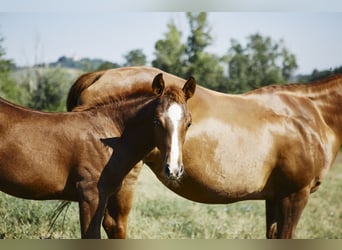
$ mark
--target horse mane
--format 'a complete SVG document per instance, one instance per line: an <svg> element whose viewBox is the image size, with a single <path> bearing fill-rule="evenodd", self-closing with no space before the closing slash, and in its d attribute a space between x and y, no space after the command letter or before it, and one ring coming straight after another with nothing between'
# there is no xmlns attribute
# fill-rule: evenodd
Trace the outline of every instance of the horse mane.
<svg viewBox="0 0 342 250"><path fill-rule="evenodd" d="M335 75L329 76L325 78L311 82L307 83L298 83L280 84L276 84L270 85L250 91L245 93L246 95L251 94L258 94L269 93L275 91L295 91L293 92L301 91L305 92L310 91L319 91L324 90L334 85L338 82L342 83L342 74L337 74Z"/></svg>
<svg viewBox="0 0 342 250"><path fill-rule="evenodd" d="M141 88L130 91L128 90L119 94L113 95L107 94L109 95L101 96L97 97L93 99L87 101L87 103L82 104L75 107L72 111L83 111L95 109L102 106L118 104L130 99L135 99L139 97L141 98L146 97L151 97L154 95L152 91L147 89L146 87L141 87Z"/></svg>
<svg viewBox="0 0 342 250"><path fill-rule="evenodd" d="M110 94L106 96L96 98L84 104L75 107L73 110L77 112L82 111L92 110L102 106L111 105L120 105L120 103L130 100L133 100L147 98L158 97L152 90L151 86L140 86L139 88L135 88L133 92L131 89L121 93L114 96ZM186 103L186 100L184 92L176 86L166 86L162 95L162 96L166 96L170 100L174 101L178 103Z"/></svg>
<svg viewBox="0 0 342 250"><path fill-rule="evenodd" d="M67 111L71 111L74 107L78 106L77 100L81 93L99 79L106 71L106 70L102 71L94 72L84 74L79 77L71 87L68 94L67 99Z"/></svg>

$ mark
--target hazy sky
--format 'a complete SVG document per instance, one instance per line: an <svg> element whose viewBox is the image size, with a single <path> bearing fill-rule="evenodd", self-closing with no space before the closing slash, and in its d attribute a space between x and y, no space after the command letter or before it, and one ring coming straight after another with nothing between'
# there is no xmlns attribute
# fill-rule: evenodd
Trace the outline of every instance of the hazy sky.
<svg viewBox="0 0 342 250"><path fill-rule="evenodd" d="M123 55L133 49L142 49L147 56L149 63L154 57L154 45L157 40L164 38L164 34L167 30L167 24L172 19L183 34L184 43L189 29L184 12L140 12L134 11L96 12L58 12L37 11L33 12L0 12L0 33L5 39L3 45L6 51L6 57L12 59L19 65L31 65L36 62L47 62L56 61L61 55L79 57L100 58L119 63L124 63ZM276 40L283 39L286 47L297 56L299 68L296 73L310 73L314 69L327 69L342 65L342 12L293 11L295 12L208 12L208 18L214 40L208 51L221 55L227 52L232 38L236 39L242 43L246 43L246 37L253 33L259 32Z"/></svg>

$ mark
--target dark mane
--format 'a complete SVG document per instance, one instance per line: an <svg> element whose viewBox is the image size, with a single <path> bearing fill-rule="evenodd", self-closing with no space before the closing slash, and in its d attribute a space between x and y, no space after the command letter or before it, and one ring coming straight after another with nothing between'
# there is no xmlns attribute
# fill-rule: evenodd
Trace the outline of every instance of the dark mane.
<svg viewBox="0 0 342 250"><path fill-rule="evenodd" d="M325 89L329 87L333 84L336 84L337 81L340 81L342 84L342 74L338 74L336 75L330 76L323 79L307 83L299 83L279 84L275 84L267 86L244 93L247 95L250 94L256 94L269 93L275 91L306 91L311 90L309 91Z"/></svg>
<svg viewBox="0 0 342 250"><path fill-rule="evenodd" d="M137 89L124 92L119 95L113 95L101 96L90 101L85 104L83 104L74 108L73 111L83 111L95 109L102 106L111 105L117 104L130 99L135 99L139 97L151 97L154 95L150 88L142 87L138 89Z"/></svg>
<svg viewBox="0 0 342 250"><path fill-rule="evenodd" d="M67 111L71 111L73 107L77 106L78 105L77 101L80 94L83 91L90 86L100 78L105 72L106 71L101 71L97 72L87 73L80 76L71 87L68 94L67 99Z"/></svg>

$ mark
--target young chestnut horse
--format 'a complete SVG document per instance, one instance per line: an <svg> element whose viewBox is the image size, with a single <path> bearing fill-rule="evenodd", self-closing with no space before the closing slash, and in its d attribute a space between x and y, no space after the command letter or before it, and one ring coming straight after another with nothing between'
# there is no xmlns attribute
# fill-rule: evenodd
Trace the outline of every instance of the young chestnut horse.
<svg viewBox="0 0 342 250"><path fill-rule="evenodd" d="M222 204L251 199L266 200L266 238L292 238L298 221L311 193L317 190L327 172L331 167L342 142L342 76L340 75L312 84L278 85L263 88L240 95L223 94L198 86L195 95L188 103L194 124L188 134L183 149L183 158L185 169L184 177L174 185L162 175L160 152L152 151L143 160L166 186L178 194L193 201L214 204ZM71 88L68 98L68 109L70 110L81 103L91 103L93 98L107 98L108 95L115 96L128 89L146 85L151 75L163 72L168 84L180 86L184 83L183 79L154 68L144 67L127 67L82 75ZM132 200L136 179L142 164L139 164L127 175L126 180L120 191L108 201L107 212L103 224L109 237L125 237L128 214L132 205Z"/></svg>
<svg viewBox="0 0 342 250"><path fill-rule="evenodd" d="M17 197L42 200L47 199L61 199L79 202L82 238L100 238L100 227L108 197L119 189L126 174L149 152L156 147L160 150L165 168L166 178L176 179L180 177L183 171L182 156L182 146L187 128L192 121L185 102L193 95L196 86L193 77L186 82L182 90L175 87L168 87L164 89L162 74L158 74L153 80L152 89L141 86L137 89L122 93L120 97L110 98L100 100L95 107L86 105L77 108L78 112L52 113L47 113L30 110L10 103L0 98L0 190Z"/></svg>

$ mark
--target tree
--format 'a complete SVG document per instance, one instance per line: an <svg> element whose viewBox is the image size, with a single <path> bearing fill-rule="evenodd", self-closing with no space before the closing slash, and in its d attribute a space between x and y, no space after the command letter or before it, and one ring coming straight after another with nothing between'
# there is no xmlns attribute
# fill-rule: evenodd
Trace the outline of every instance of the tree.
<svg viewBox="0 0 342 250"><path fill-rule="evenodd" d="M210 34L211 29L207 21L207 15L205 12L195 13L189 13L188 11L187 16L190 28L190 35L188 36L187 43L186 53L187 53L186 77L193 75L200 84L209 88L221 91L223 90L223 74L224 70L222 64L223 58L209 53L204 50L212 43L212 37Z"/></svg>
<svg viewBox="0 0 342 250"><path fill-rule="evenodd" d="M2 46L2 44L4 40L4 38L0 36L0 73L5 73L3 74L9 73L14 66L13 62L10 60L4 58L6 54L5 50Z"/></svg>
<svg viewBox="0 0 342 250"><path fill-rule="evenodd" d="M206 47L210 45L212 41L212 38L210 34L210 28L207 22L207 15L205 12L195 13L187 12L187 16L190 28L190 34L187 40L187 51L188 59L189 63L193 63L199 60L200 54L204 51Z"/></svg>
<svg viewBox="0 0 342 250"><path fill-rule="evenodd" d="M25 89L20 88L11 75L12 71L15 66L13 62L11 60L5 59L5 50L1 45L4 40L4 38L0 36L0 96L18 104L25 104Z"/></svg>
<svg viewBox="0 0 342 250"><path fill-rule="evenodd" d="M228 53L228 70L229 72L227 90L232 92L239 93L271 84L276 83L285 83L289 80L297 66L296 60L295 56L288 51L284 45L283 41L277 42L273 41L270 37L264 37L257 33L248 37L248 41L245 48L235 40L231 40L231 47Z"/></svg>
<svg viewBox="0 0 342 250"><path fill-rule="evenodd" d="M248 83L248 77L246 73L249 64L249 60L248 55L246 55L243 47L236 40L232 39L231 44L231 48L230 46L229 53L230 59L228 65L229 79L228 84L225 88L226 93L227 92L234 92L232 93L247 91L245 90L251 89L250 88L247 83Z"/></svg>
<svg viewBox="0 0 342 250"><path fill-rule="evenodd" d="M48 69L34 69L34 73L33 77L26 78L26 85L30 90L31 95L28 104L29 107L34 109L46 111L65 111L65 107L66 97L69 85L66 85L71 82L70 75L65 71L59 68L50 68Z"/></svg>
<svg viewBox="0 0 342 250"><path fill-rule="evenodd" d="M128 53L124 55L126 62L124 65L125 66L142 66L146 65L146 57L142 50L143 49L136 49L128 52Z"/></svg>
<svg viewBox="0 0 342 250"><path fill-rule="evenodd" d="M155 51L156 58L152 61L152 65L161 69L179 76L185 78L192 76L196 77L197 82L206 87L221 91L223 90L224 72L223 65L222 67L223 58L213 54L206 52L206 48L211 44L212 40L210 33L210 28L207 19L207 15L204 11L199 13L186 13L188 20L190 29L190 33L185 44L181 43L181 33L172 21L168 25L168 31L164 34L165 38L157 41L155 45L156 53Z"/></svg>
<svg viewBox="0 0 342 250"><path fill-rule="evenodd" d="M183 66L184 68L185 52L185 45L181 41L181 37L182 33L176 28L175 24L171 21L168 25L168 32L165 33L165 39L159 40L156 42L155 47L156 51L155 52L156 59L152 61L152 66L159 68L167 72L169 72L179 76L184 76L184 71Z"/></svg>

